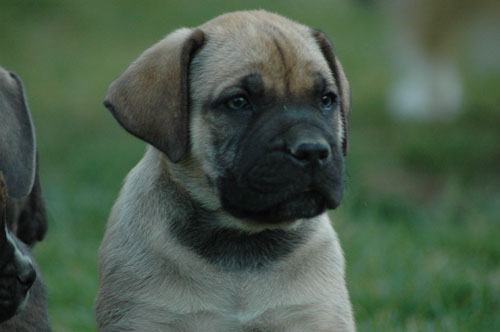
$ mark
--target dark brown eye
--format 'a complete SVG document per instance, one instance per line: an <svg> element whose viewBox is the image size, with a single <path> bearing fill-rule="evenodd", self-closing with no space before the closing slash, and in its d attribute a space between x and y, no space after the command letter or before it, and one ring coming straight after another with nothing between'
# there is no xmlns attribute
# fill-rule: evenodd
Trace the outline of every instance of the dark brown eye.
<svg viewBox="0 0 500 332"><path fill-rule="evenodd" d="M250 107L250 105L248 101L245 97L241 96L237 96L230 99L226 102L226 105L229 109L237 111L246 109Z"/></svg>
<svg viewBox="0 0 500 332"><path fill-rule="evenodd" d="M335 106L337 99L336 95L333 93L327 93L323 95L322 95L320 99L320 107L321 109L326 111L330 110Z"/></svg>

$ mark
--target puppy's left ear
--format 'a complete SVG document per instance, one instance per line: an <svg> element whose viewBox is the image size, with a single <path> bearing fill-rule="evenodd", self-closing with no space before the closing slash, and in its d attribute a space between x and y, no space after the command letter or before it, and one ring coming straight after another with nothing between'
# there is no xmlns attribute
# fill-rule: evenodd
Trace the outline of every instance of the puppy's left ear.
<svg viewBox="0 0 500 332"><path fill-rule="evenodd" d="M4 175L7 191L9 196L15 198L20 198L28 195L31 191L35 180L36 164L36 144L34 128L25 95L24 86L19 76L0 67L0 170Z"/></svg>
<svg viewBox="0 0 500 332"><path fill-rule="evenodd" d="M313 34L327 62L334 77L335 82L339 90L340 99L341 121L341 143L344 155L347 155L348 149L348 118L351 107L351 95L350 86L340 62L334 52L333 46L326 36L320 31L314 29Z"/></svg>

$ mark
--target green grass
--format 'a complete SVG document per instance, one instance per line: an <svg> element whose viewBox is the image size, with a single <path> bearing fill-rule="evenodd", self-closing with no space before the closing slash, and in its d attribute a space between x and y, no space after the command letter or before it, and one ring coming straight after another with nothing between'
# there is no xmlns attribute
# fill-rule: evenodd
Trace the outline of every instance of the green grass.
<svg viewBox="0 0 500 332"><path fill-rule="evenodd" d="M0 3L0 65L18 72L24 79L37 129L42 179L48 208L50 229L46 240L36 246L35 253L48 287L50 315L55 331L96 331L92 306L98 284L96 266L97 250L104 231L107 216L125 175L141 157L145 145L121 129L101 104L107 87L139 53L176 27L197 25L222 12L246 8L268 8L323 30L332 38L352 85L354 106L351 121L350 153L347 160L348 176L345 199L340 208L331 214L347 258L347 279L359 331L500 331L500 249L498 238L500 227L500 76L494 72L479 78L470 73L465 82L469 97L464 116L449 123L427 124L398 123L388 117L384 108L384 94L390 80L384 14L376 10L361 9L341 1L212 1L177 2L173 1L67 1L5 0Z"/></svg>

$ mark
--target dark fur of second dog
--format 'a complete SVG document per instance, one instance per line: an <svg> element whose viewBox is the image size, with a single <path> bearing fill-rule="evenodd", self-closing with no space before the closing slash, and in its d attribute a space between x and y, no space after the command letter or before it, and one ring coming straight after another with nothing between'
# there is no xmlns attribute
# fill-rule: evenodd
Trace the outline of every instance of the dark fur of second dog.
<svg viewBox="0 0 500 332"><path fill-rule="evenodd" d="M36 242L43 239L47 230L47 225L44 203L38 173L38 166L35 133L25 95L23 84L19 76L0 67L0 332L30 332L34 331L41 332L51 331L48 315L46 290L39 271L30 250Z"/></svg>

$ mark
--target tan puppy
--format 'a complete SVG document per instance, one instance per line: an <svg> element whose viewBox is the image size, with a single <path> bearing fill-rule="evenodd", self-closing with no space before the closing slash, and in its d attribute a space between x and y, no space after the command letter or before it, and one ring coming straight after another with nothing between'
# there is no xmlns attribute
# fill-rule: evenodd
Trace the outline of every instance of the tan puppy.
<svg viewBox="0 0 500 332"><path fill-rule="evenodd" d="M96 299L96 314L99 331L252 331L257 332L354 331L353 315L344 279L344 258L336 235L325 210L340 205L343 188L343 157L347 150L347 117L349 110L349 86L331 45L321 33L277 15L261 10L222 15L195 29L179 29L143 53L110 87L105 104L126 130L151 144L144 157L128 176L110 217L99 254L100 287Z"/></svg>

